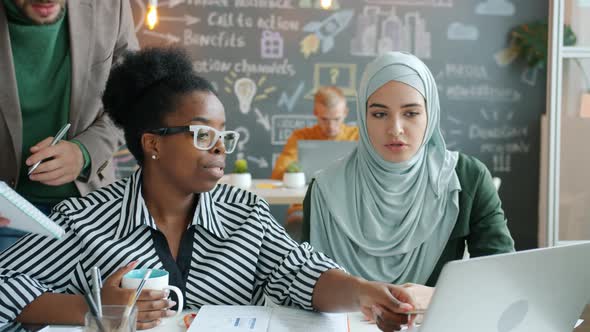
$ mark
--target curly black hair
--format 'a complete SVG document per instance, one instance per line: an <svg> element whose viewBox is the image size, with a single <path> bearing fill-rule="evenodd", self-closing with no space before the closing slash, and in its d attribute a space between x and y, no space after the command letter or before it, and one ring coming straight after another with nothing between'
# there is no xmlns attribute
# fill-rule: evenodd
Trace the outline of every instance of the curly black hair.
<svg viewBox="0 0 590 332"><path fill-rule="evenodd" d="M141 138L144 133L149 130L163 127L163 118L167 114L175 111L180 96L195 91L199 91L215 93L214 89L210 82L194 73L191 60L183 50L178 48L149 48L135 52L131 52L125 55L122 62L114 66L110 73L102 99L105 111L113 120L117 126L123 129L128 149L133 155L139 164L143 164L144 158L141 143Z"/></svg>

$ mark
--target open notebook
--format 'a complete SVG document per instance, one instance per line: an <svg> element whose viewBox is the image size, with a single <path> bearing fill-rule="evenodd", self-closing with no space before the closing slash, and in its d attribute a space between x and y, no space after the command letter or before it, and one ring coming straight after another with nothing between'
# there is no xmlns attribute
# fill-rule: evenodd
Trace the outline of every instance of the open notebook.
<svg viewBox="0 0 590 332"><path fill-rule="evenodd" d="M0 180L0 215L11 220L8 227L58 238L64 235L64 230L11 188L4 182Z"/></svg>

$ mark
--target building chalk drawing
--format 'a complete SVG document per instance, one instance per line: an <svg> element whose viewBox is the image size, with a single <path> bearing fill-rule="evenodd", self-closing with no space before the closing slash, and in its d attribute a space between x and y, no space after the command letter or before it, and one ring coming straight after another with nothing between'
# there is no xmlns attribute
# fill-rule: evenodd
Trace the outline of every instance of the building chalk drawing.
<svg viewBox="0 0 590 332"><path fill-rule="evenodd" d="M355 35L350 44L350 51L352 55L361 56L374 56L391 51L401 51L411 53L422 59L428 59L432 57L431 44L431 34L427 29L425 20L418 11L414 11L408 12L402 15L398 15L395 7L391 7L390 12L383 12L381 7L373 6L366 6L362 14L358 15L355 30ZM383 16L385 16L384 20L379 19Z"/></svg>

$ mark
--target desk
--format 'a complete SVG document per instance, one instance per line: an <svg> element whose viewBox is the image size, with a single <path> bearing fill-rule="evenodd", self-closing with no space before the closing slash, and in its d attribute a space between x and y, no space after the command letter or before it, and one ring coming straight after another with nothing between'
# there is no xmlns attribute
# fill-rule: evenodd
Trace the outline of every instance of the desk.
<svg viewBox="0 0 590 332"><path fill-rule="evenodd" d="M253 179L251 188L246 190L250 191L263 198L270 204L282 204L286 205L295 204L302 204L304 198L306 193L307 187L295 189L284 187L281 181L269 179ZM230 175L226 175L218 182L221 184L230 184Z"/></svg>
<svg viewBox="0 0 590 332"><path fill-rule="evenodd" d="M362 321L362 314L360 313L349 313L348 316L349 320L350 332L378 332L379 330L376 325ZM164 320L162 324L155 328L148 330L142 330L148 332L185 332L186 330L182 322L182 317L174 318L175 317ZM585 320L579 327L574 330L574 332L590 332L590 304L585 309L580 318ZM42 331L55 332L81 332L83 328L70 326L64 327L52 326L45 330ZM184 313L196 312L191 310L184 311Z"/></svg>
<svg viewBox="0 0 590 332"><path fill-rule="evenodd" d="M359 312L357 313L348 313L349 324L350 332L380 332L380 331L375 324L370 324L363 320L363 315ZM176 318L176 324L172 321L168 321L161 325L153 329L145 330L151 332L162 332L166 331L173 332L185 332L185 329L182 327L181 318ZM572 332L590 332L590 304L585 309L580 318L584 320L584 322ZM184 311L188 313L192 311Z"/></svg>
<svg viewBox="0 0 590 332"><path fill-rule="evenodd" d="M350 329L349 332L380 332L379 328L374 324L370 324L363 320L363 315L359 312L352 312L348 314L348 321ZM582 314L580 318L585 321L573 331L576 332L590 332L590 305L588 305ZM155 332L161 332L168 331L173 332L177 331L180 332L185 330L178 324L176 325L180 327L173 328L173 322L165 322L165 323L153 329L146 331Z"/></svg>

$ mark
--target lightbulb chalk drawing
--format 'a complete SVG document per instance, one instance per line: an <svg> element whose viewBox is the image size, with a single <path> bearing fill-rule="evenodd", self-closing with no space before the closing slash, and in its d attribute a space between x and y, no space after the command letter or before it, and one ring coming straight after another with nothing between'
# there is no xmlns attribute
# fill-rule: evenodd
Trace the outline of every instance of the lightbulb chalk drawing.
<svg viewBox="0 0 590 332"><path fill-rule="evenodd" d="M234 84L234 92L238 99L240 112L244 114L248 114L250 110L253 99L256 94L257 87L255 82L251 78L243 77L236 80Z"/></svg>
<svg viewBox="0 0 590 332"><path fill-rule="evenodd" d="M272 86L264 88L263 87L266 81L266 76L260 77L256 83L252 78L246 77L237 78L239 77L234 71L230 71L228 76L224 77L225 84L227 84L224 89L227 93L231 94L234 93L238 99L240 112L244 114L248 114L251 108L252 102L267 99L271 93L272 93L276 90L276 86Z"/></svg>

